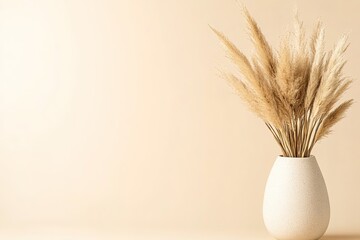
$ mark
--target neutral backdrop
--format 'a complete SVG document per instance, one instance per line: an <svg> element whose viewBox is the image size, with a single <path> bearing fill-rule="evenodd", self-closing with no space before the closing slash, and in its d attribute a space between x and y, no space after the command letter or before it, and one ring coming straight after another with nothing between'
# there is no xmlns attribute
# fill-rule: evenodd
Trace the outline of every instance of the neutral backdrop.
<svg viewBox="0 0 360 240"><path fill-rule="evenodd" d="M314 151L326 181L331 202L331 220L328 234L360 234L360 124L360 108L357 99L360 93L359 79L360 39L360 2L356 0L315 0L297 1L276 0L266 1L254 0L234 1L211 0L183 1L168 0L136 1L97 0L51 1L8 1L0 0L0 230L12 229L67 228L132 232L190 232L223 234L266 234L262 219L262 198L267 177L276 156L281 153L264 124L247 110L233 90L219 76L219 70L232 70L232 65L225 56L224 49L210 29L209 24L224 32L246 53L253 53L241 13L241 3L245 4L256 19L271 43L277 46L281 35L291 26L294 8L297 7L306 27L310 31L318 18L322 19L326 28L327 48L344 34L349 34L351 45L347 54L348 62L345 71L356 80L346 96L354 98L356 102L343 121L336 126L332 135L317 145Z"/></svg>

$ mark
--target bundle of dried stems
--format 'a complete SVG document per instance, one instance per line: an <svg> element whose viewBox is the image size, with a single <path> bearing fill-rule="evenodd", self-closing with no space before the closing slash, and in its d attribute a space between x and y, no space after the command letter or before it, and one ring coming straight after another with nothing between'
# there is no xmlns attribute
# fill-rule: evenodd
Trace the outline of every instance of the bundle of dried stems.
<svg viewBox="0 0 360 240"><path fill-rule="evenodd" d="M244 14L249 30L249 34L256 50L255 56L250 60L230 41L220 32L213 28L212 29L227 48L229 56L241 73L240 77L230 73L224 73L225 77L254 113L262 119L275 138L281 149L284 156L291 157L309 157L315 143L330 133L333 125L343 118L345 112L353 103L353 99L337 104L340 98L350 85L351 79L343 75L343 68L345 64L344 55L348 45L346 36L342 37L331 51L324 51L324 29L320 21L316 26L310 38L306 39L303 24L296 14L294 24L294 30L288 33L281 43L278 51L273 51L257 24L248 11L244 8Z"/></svg>

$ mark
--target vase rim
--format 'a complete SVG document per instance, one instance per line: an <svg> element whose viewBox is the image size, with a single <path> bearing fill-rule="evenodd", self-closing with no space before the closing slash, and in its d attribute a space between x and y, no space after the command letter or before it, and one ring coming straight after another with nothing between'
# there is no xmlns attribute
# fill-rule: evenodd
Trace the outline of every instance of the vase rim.
<svg viewBox="0 0 360 240"><path fill-rule="evenodd" d="M309 159L315 159L315 156L313 155L308 156L310 157L285 157L282 155L278 155L278 158L281 159L299 160L302 159L300 160Z"/></svg>

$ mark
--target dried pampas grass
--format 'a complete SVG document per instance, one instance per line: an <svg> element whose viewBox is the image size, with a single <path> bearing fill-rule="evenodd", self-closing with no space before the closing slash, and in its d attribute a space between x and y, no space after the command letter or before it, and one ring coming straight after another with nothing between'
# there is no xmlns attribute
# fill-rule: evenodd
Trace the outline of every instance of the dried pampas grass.
<svg viewBox="0 0 360 240"><path fill-rule="evenodd" d="M354 100L349 100L337 105L343 94L348 88L352 80L342 74L345 63L344 54L348 46L347 37L342 37L332 50L327 52L324 49L324 28L319 21L309 39L305 39L305 30L296 13L294 24L294 31L289 33L283 40L278 51L274 52L255 21L244 7L244 14L249 30L249 34L256 50L255 56L250 60L230 41L220 32L213 28L212 29L226 47L230 58L241 72L242 76L236 76L230 73L225 73L224 76L250 108L257 116L264 120L266 125L273 135L281 148L283 155L287 157L309 157L316 142L329 134L332 128L339 120L343 118L346 111L352 104Z"/></svg>

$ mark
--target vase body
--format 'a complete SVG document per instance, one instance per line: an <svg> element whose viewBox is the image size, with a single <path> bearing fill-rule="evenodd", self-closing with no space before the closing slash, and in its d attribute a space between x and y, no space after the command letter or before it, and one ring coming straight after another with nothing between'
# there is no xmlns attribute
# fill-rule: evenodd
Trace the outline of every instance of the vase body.
<svg viewBox="0 0 360 240"><path fill-rule="evenodd" d="M322 174L315 157L311 156L307 158L291 158L279 156L274 163L267 181L264 195L263 210L263 216L265 225L269 233L277 239L284 240L310 240L319 239L325 232L328 226L330 218L330 208L327 190Z"/></svg>

